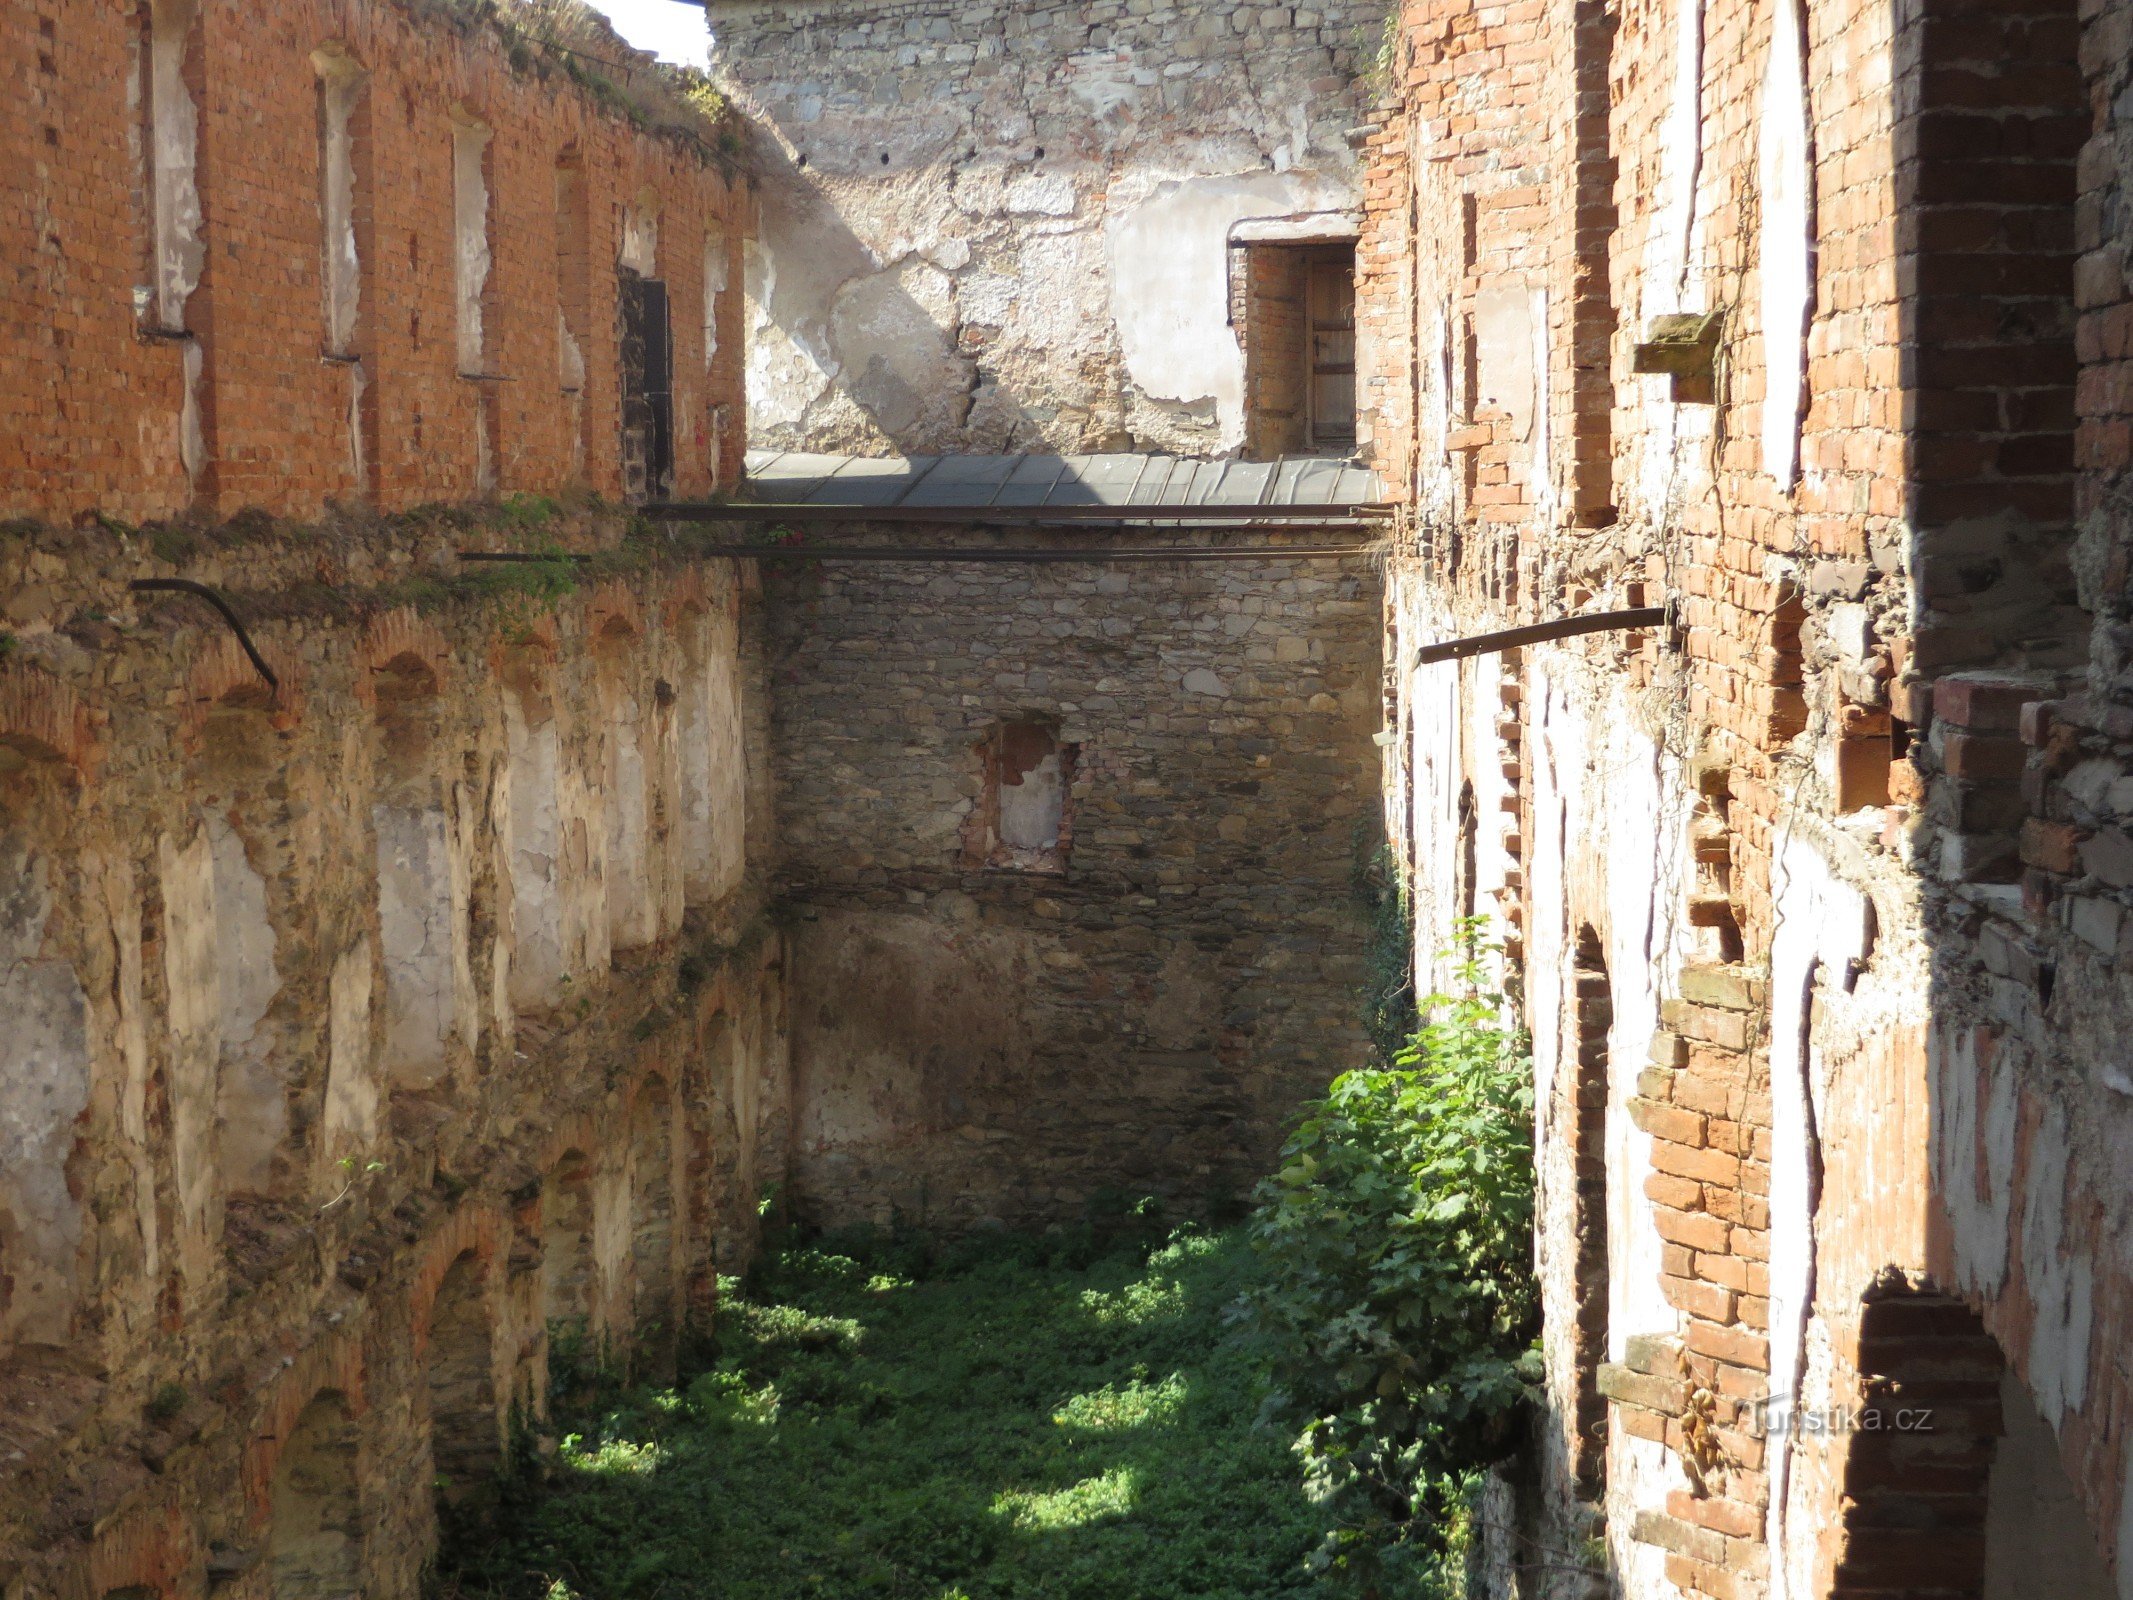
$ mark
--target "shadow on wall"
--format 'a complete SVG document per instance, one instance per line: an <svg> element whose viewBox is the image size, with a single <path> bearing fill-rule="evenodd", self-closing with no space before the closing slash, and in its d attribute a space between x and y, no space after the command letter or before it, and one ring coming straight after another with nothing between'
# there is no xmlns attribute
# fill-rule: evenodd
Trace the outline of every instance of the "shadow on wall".
<svg viewBox="0 0 2133 1600"><path fill-rule="evenodd" d="M924 171L818 177L760 127L752 149L763 181L759 226L748 250L750 437L768 447L909 453L1156 450L1187 455L1223 455L1245 443L1245 356L1231 317L1234 290L1230 243L1239 222L1341 216L1356 202L1349 180L1326 172L1249 169L1127 182L1082 163L958 162L941 150ZM855 233L838 206L875 214L879 250Z"/></svg>
<svg viewBox="0 0 2133 1600"><path fill-rule="evenodd" d="M957 345L962 330L949 277L915 251L884 263L848 227L829 200L768 132L756 129L750 155L762 179L760 225L747 247L749 427L777 437L796 433L849 443L855 433L869 428L898 451L924 453L983 447L1002 451L1042 447L1040 427ZM773 256L766 241L784 241ZM859 417L834 415L844 405Z"/></svg>

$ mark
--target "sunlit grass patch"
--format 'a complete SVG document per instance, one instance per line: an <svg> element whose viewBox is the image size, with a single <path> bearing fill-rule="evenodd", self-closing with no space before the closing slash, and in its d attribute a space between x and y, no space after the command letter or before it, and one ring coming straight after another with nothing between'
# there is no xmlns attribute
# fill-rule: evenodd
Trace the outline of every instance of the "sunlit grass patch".
<svg viewBox="0 0 2133 1600"><path fill-rule="evenodd" d="M1140 1326L1179 1315L1185 1307L1184 1285L1175 1280L1157 1280L1143 1277L1114 1291L1084 1290L1080 1297L1081 1306L1098 1326L1107 1328Z"/></svg>
<svg viewBox="0 0 2133 1600"><path fill-rule="evenodd" d="M1153 1384L1134 1379L1122 1385L1109 1385L1071 1397L1052 1415L1053 1424L1087 1433L1113 1433L1175 1421L1188 1394L1185 1375L1175 1372Z"/></svg>
<svg viewBox="0 0 2133 1600"><path fill-rule="evenodd" d="M1121 1466L1082 1480L1066 1488L1051 1492L1005 1491L994 1499L991 1509L994 1515L1008 1519L1015 1527L1029 1531L1053 1531L1074 1528L1126 1515L1133 1510L1138 1496L1139 1474L1134 1469Z"/></svg>
<svg viewBox="0 0 2133 1600"><path fill-rule="evenodd" d="M599 1477L650 1474L661 1464L664 1452L657 1442L608 1439L588 1447L580 1435L570 1434L561 1441L559 1452L563 1466L569 1471Z"/></svg>

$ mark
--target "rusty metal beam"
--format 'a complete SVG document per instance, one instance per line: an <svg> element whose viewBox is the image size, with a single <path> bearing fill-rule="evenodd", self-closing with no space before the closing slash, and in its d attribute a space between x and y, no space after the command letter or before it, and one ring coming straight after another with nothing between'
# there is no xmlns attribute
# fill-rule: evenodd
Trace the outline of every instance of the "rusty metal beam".
<svg viewBox="0 0 2133 1600"><path fill-rule="evenodd" d="M1667 625L1672 609L1663 605L1560 619L1482 635L1450 640L1419 648L1415 658L1416 666L1461 659L1528 645L1601 632L1641 629Z"/></svg>

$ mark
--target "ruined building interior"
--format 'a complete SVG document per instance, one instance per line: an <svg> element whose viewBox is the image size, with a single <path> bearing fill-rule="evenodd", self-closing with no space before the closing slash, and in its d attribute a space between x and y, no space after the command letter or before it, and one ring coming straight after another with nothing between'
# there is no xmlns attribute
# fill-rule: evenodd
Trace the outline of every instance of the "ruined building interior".
<svg viewBox="0 0 2133 1600"><path fill-rule="evenodd" d="M708 0L709 76L663 68L574 0L0 0L0 414L0 1593L8 1600L413 1597L437 1540L440 1483L476 1480L545 1412L551 1354L589 1340L670 1372L756 1249L766 1201L800 1222L1041 1229L1126 1192L1193 1214L1250 1192L1296 1107L1365 1055L1357 855L1390 841L1427 993L1463 919L1484 919L1533 1048L1544 1393L1530 1449L1493 1475L1473 1581L1495 1595L2133 1597L2133 378L2133 0ZM847 562L707 555L767 533L859 552ZM1193 559L1004 560L1059 544L1182 547ZM1601 1549L1606 1575L1523 1560L1531 1546ZM1575 635L1430 646L1619 612Z"/></svg>

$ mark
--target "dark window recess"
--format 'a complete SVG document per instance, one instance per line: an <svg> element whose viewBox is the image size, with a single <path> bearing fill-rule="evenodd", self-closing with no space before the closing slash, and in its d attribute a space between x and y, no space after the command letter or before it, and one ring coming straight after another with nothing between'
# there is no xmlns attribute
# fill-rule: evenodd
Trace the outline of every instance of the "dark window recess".
<svg viewBox="0 0 2133 1600"><path fill-rule="evenodd" d="M1055 726L1038 719L998 723L975 747L981 763L982 790L964 831L964 862L970 867L1064 875L1071 846L1073 780L1080 747L1058 741Z"/></svg>
<svg viewBox="0 0 2133 1600"><path fill-rule="evenodd" d="M673 465L671 328L666 284L623 269L620 274L622 405L621 441L623 485L626 498L635 503L668 496L672 490Z"/></svg>
<svg viewBox="0 0 2133 1600"><path fill-rule="evenodd" d="M1295 454L1352 455L1357 442L1356 416L1354 246L1347 244L1254 243L1243 246L1241 268L1233 264L1233 320L1237 324L1246 364L1246 456L1255 460Z"/></svg>

